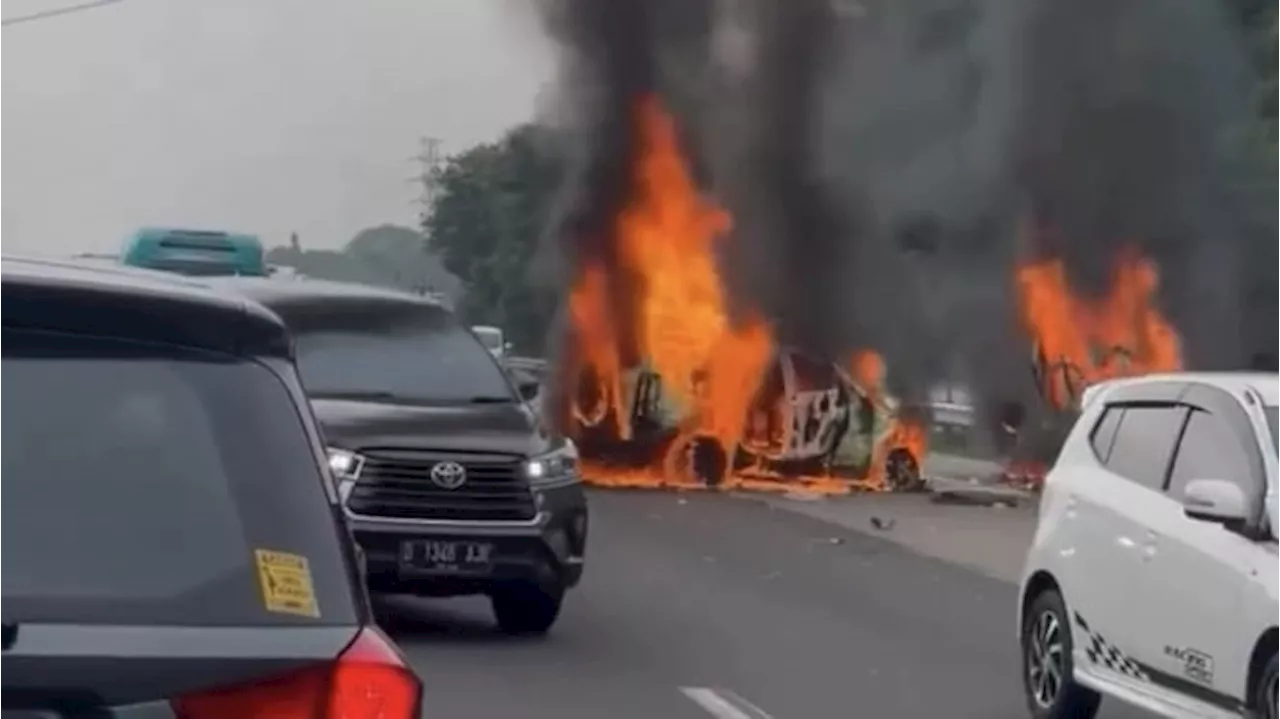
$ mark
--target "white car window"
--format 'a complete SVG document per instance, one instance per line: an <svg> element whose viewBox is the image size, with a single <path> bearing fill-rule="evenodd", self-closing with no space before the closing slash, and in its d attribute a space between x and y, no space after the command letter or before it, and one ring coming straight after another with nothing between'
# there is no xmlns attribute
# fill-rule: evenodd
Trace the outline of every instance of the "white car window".
<svg viewBox="0 0 1280 719"><path fill-rule="evenodd" d="M1163 491L1165 477L1178 435L1187 413L1186 407L1166 406L1127 406L1120 422L1116 437L1106 463L1108 468L1126 478L1157 491Z"/></svg>
<svg viewBox="0 0 1280 719"><path fill-rule="evenodd" d="M1188 481L1198 479L1222 479L1236 482L1247 488L1250 471L1245 447L1227 424L1217 417L1205 411L1193 410L1185 428L1172 469L1168 491L1171 496L1180 499Z"/></svg>
<svg viewBox="0 0 1280 719"><path fill-rule="evenodd" d="M1103 415L1093 430L1090 440L1096 456L1103 465L1107 463L1124 411L1124 407L1110 407L1104 410Z"/></svg>

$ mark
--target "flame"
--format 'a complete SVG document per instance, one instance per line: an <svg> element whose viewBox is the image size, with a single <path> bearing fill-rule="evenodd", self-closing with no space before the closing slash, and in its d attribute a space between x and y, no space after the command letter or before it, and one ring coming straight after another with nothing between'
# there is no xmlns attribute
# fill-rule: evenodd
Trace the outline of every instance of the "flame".
<svg viewBox="0 0 1280 719"><path fill-rule="evenodd" d="M1180 340L1175 329L1154 304L1160 274L1154 263L1127 249L1116 258L1110 290L1104 297L1094 300L1078 296L1071 290L1063 263L1055 258L1026 263L1017 269L1017 284L1021 319L1036 348L1041 391L1049 403L1059 410L1073 406L1086 386L1102 380L1155 372L1176 371L1182 368Z"/></svg>
<svg viewBox="0 0 1280 719"><path fill-rule="evenodd" d="M863 488L873 491L886 491L892 488L888 472L890 455L895 452L906 452L913 462L919 462L927 453L928 431L923 422L913 418L906 418L895 408L888 412L890 417L887 428L874 444L867 475L859 482ZM873 350L861 350L853 354L849 367L851 377L867 394L867 400L882 407L890 402L885 387L886 365L882 356Z"/></svg>
<svg viewBox="0 0 1280 719"><path fill-rule="evenodd" d="M621 366L613 323L607 313L607 276L599 266L589 266L584 270L579 281L571 291L569 299L570 318L578 334L580 358L579 367L592 369L592 378L581 378L586 381L595 380L588 406L584 407L582 402L576 400L572 406L574 418L582 423L593 425L606 420L611 416L624 433L629 432L629 425L621 420L627 408L623 406L625 398L620 386ZM583 394L580 387L574 387L574 398L581 398Z"/></svg>
<svg viewBox="0 0 1280 719"><path fill-rule="evenodd" d="M571 404L576 426L584 456L583 475L596 484L618 487L706 488L708 463L719 464L718 487L769 490L802 487L826 493L848 492L849 482L826 476L786 476L784 484L766 468L751 472L733 471L739 450L781 445L783 398L769 395L761 386L778 353L771 326L749 311L732 317L717 261L717 246L733 227L729 213L700 191L681 150L675 122L655 97L646 96L637 103L635 115L640 151L632 169L632 190L613 227L614 264L592 263L582 268L570 292L569 307L576 353L571 375L579 381ZM668 433L637 462L632 452L655 434L639 416L657 416ZM612 302L609 294L625 287L630 296L623 302ZM592 452L593 440L605 448Z"/></svg>
<svg viewBox="0 0 1280 719"><path fill-rule="evenodd" d="M654 372L663 378L675 402L691 407L693 414L684 431L716 437L727 446L740 440L748 409L774 345L769 329L759 318L750 318L738 328L730 324L725 293L716 265L715 244L732 227L729 215L699 192L680 152L674 122L653 97L644 99L638 110L644 152L636 170L639 193L620 215L617 229L621 263L636 275L642 300L638 307L639 353L648 359Z"/></svg>

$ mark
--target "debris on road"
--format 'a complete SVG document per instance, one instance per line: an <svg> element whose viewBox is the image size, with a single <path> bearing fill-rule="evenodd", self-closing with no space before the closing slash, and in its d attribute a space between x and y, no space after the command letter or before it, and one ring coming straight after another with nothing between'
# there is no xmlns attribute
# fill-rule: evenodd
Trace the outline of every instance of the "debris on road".
<svg viewBox="0 0 1280 719"><path fill-rule="evenodd" d="M893 518L883 519L877 516L872 516L870 521L873 527L878 530L885 531L891 530L896 524L896 519Z"/></svg>
<svg viewBox="0 0 1280 719"><path fill-rule="evenodd" d="M1008 508L1016 506L1030 498L1025 493L1005 488L985 486L976 486L971 488L956 488L937 491L932 494L931 501L938 504L944 504Z"/></svg>

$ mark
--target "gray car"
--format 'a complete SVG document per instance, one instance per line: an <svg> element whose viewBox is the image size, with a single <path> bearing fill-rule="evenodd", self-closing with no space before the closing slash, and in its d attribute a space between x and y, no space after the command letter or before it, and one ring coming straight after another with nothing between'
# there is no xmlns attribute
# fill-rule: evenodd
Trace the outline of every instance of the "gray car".
<svg viewBox="0 0 1280 719"><path fill-rule="evenodd" d="M421 685L393 644L375 628L319 436L296 373L291 340L277 316L245 300L216 295L191 282L157 273L5 258L3 265L3 426L4 534L3 601L3 717L116 717L205 719L239 716L374 716L407 719L420 715Z"/></svg>

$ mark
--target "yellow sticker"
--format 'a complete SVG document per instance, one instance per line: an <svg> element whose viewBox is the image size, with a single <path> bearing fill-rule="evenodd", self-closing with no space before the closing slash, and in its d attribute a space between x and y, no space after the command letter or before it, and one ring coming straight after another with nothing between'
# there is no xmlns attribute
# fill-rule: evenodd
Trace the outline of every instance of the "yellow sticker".
<svg viewBox="0 0 1280 719"><path fill-rule="evenodd" d="M321 617L307 558L300 555L268 550L256 549L255 556L264 605L267 611L316 618Z"/></svg>

